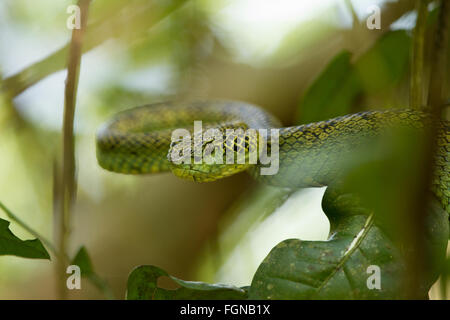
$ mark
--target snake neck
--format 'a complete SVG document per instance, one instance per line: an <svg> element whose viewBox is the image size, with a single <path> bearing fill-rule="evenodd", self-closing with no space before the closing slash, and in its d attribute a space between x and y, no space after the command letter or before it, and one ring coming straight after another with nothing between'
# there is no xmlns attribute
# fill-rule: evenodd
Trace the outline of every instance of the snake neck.
<svg viewBox="0 0 450 320"><path fill-rule="evenodd" d="M359 165L358 161L367 161L367 157L359 157L362 146L370 150L373 138L379 136L386 128L399 126L421 131L426 124L439 125L438 150L436 157L435 175L432 188L448 212L450 198L449 183L450 172L449 163L450 138L448 122L435 123L423 112L408 110L371 111L358 113L310 124L285 128L281 128L278 120L260 108L242 102L206 100L186 103L163 103L134 108L117 115L100 129L97 136L97 156L99 164L104 168L111 171L129 174L142 174L160 172L169 170L171 164L167 158L171 140L171 134L175 128L185 128L191 126L196 120L202 120L211 126L232 122L244 123L246 128L265 129L278 128L277 150L271 141L268 141L267 154L271 163L258 162L246 167L252 176L261 181L273 185L292 188L325 186L336 183L348 169ZM215 170L219 167L213 165L200 167L205 177L203 181L213 180L239 172L244 167L231 165L221 171ZM270 154L276 151L276 155Z"/></svg>
<svg viewBox="0 0 450 320"><path fill-rule="evenodd" d="M450 170L450 134L449 123L445 121L437 123L431 119L429 115L422 112L410 110L392 110L388 111L374 111L362 112L325 121L304 125L285 128L281 128L279 134L279 169L275 175L261 175L261 168L268 166L260 164L249 169L249 173L256 179L262 182L277 186L292 188L329 186L338 183L349 170L379 156L374 149L378 142L377 138L383 138L382 134L394 133L390 130L398 130L404 128L417 134L427 125L435 125L439 127L438 148L435 158L435 164L434 177L431 189L437 196L448 213L449 212L450 192L449 184Z"/></svg>

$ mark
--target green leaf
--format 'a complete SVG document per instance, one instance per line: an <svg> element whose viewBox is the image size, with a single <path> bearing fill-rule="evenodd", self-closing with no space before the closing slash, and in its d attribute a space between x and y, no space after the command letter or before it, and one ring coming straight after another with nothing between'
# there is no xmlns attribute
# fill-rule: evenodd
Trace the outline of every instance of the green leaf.
<svg viewBox="0 0 450 320"><path fill-rule="evenodd" d="M51 258L39 239L29 240L22 240L17 237L11 232L9 228L10 222L0 219L0 255L13 255L26 258L45 259L49 259Z"/></svg>
<svg viewBox="0 0 450 320"><path fill-rule="evenodd" d="M326 66L324 70L307 90L300 103L297 123L307 123L314 122L331 118L349 113L354 100L361 89L354 72L353 67L350 62L351 55L348 51L344 51L334 57L332 61Z"/></svg>
<svg viewBox="0 0 450 320"><path fill-rule="evenodd" d="M82 246L77 253L73 260L71 264L80 267L81 273L81 275L87 277L93 274L94 274L94 272L91 260L85 247L83 246Z"/></svg>
<svg viewBox="0 0 450 320"><path fill-rule="evenodd" d="M393 235L393 230L386 228L384 215L372 214L373 210L368 209L368 202L366 198L328 188L322 202L323 210L330 219L331 229L329 241L303 241L296 239L285 240L273 248L256 272L249 290L249 299L405 299L407 275L405 253L413 249L399 242L399 235ZM417 290L418 296L425 296L441 271L446 252L448 227L447 225L448 215L436 199L432 199L427 216L425 228L424 243L427 248L426 271ZM380 289L369 289L367 285L370 276L368 266L378 266L380 271ZM398 225L397 233L401 232Z"/></svg>
<svg viewBox="0 0 450 320"><path fill-rule="evenodd" d="M383 231L403 252L411 257L415 250L410 241L422 243L424 252L418 255L426 254L421 260L425 271L421 273L422 288L418 289L419 293L428 290L438 277L446 254L449 229L447 212L434 195L426 192L420 195L422 201L426 202L428 206L426 210L421 232L417 233L416 221L413 214L416 206L417 190L421 188L420 181L417 177L417 173L423 170L422 154L423 146L427 142L421 134L405 128L399 128L389 133L373 140L361 150L361 156L354 155L353 166L346 174L339 187L343 193L358 195L359 207L369 208L374 213L377 224ZM342 195L332 201L324 199L322 203L327 216L332 220L348 214L358 214L349 203L346 210L342 204ZM359 214L367 214L368 209L364 212L360 210ZM329 194L328 189L325 195Z"/></svg>
<svg viewBox="0 0 450 320"><path fill-rule="evenodd" d="M300 102L296 122L300 124L315 122L341 116L355 111L354 105L358 96L365 95L385 94L391 90L396 90L396 86L406 74L409 58L410 38L404 30L388 31L376 41L374 45L361 55L355 62L351 63L351 54L346 51L337 54L328 64L322 72L306 91Z"/></svg>
<svg viewBox="0 0 450 320"><path fill-rule="evenodd" d="M366 94L374 94L386 89L391 88L397 84L406 73L408 68L410 44L411 40L406 31L402 30L388 32L381 36L370 49L361 56L355 63L355 69L359 80Z"/></svg>
<svg viewBox="0 0 450 320"><path fill-rule="evenodd" d="M96 274L94 270L92 262L86 248L83 245L78 251L71 263L72 265L76 265L80 268L81 272L81 276L87 279L109 299L113 299L114 297L112 292L107 282Z"/></svg>
<svg viewBox="0 0 450 320"><path fill-rule="evenodd" d="M132 271L128 279L127 288L127 300L160 300L185 299L194 300L198 299L203 300L209 299L213 300L218 299L246 299L247 295L246 290L232 286L217 284L209 284L201 282L185 281L169 275L166 271L154 266L140 266ZM175 290L169 290L158 287L157 282L158 278L164 276L170 278L181 287Z"/></svg>
<svg viewBox="0 0 450 320"><path fill-rule="evenodd" d="M356 215L342 218L334 228L331 238L327 241L303 241L295 239L286 240L277 245L269 254L258 269L254 277L249 293L249 299L390 299L401 298L403 284L401 280L405 270L404 265L398 252L393 244L374 223L373 216ZM369 289L367 283L369 277L368 268L373 265L378 266L380 270L381 289Z"/></svg>

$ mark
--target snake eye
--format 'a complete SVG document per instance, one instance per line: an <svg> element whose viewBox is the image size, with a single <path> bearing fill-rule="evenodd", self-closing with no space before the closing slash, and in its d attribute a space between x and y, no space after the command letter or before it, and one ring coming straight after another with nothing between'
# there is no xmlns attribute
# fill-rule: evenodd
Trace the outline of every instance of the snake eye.
<svg viewBox="0 0 450 320"><path fill-rule="evenodd" d="M245 137L244 146L247 151L250 147L250 138L247 134Z"/></svg>

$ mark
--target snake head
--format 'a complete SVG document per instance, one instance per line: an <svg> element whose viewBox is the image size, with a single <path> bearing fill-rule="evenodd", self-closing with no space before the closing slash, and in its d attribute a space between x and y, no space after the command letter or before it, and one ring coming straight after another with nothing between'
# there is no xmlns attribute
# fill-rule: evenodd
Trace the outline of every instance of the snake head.
<svg viewBox="0 0 450 320"><path fill-rule="evenodd" d="M192 140L189 134L172 140L168 154L168 158L171 171L178 177L189 180L199 182L207 182L217 180L237 173L248 169L252 164L256 164L257 154L257 137L256 132L240 129L221 128L205 130L194 134Z"/></svg>

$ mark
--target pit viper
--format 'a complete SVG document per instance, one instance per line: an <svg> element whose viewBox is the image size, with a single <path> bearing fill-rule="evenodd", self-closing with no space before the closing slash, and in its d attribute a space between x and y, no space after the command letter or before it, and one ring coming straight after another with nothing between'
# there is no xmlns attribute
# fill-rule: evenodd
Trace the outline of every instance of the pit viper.
<svg viewBox="0 0 450 320"><path fill-rule="evenodd" d="M257 179L273 185L293 188L327 186L339 179L344 167L351 165L357 149L370 146L370 138L378 136L386 128L404 127L418 132L426 125L437 125L439 130L433 182L431 188L440 201L446 211L450 214L450 127L448 121L435 121L424 112L405 109L390 109L382 111L368 111L351 114L324 121L289 127L281 127L281 123L275 117L258 106L238 101L205 100L185 102L163 102L133 108L117 114L99 129L96 140L98 162L102 168L115 172L129 174L142 174L171 171L179 177L200 182L212 181L246 170ZM279 150L278 155L279 167L275 175L262 175L260 169L266 165L260 163L228 164L183 163L175 164L170 159L170 149L175 146L171 135L175 129L184 128L192 132L194 121L202 120L203 129L218 127L223 131L230 128L255 129L266 129L279 128ZM235 139L230 143L221 144L225 149L230 148L236 152L240 150L249 151L250 141ZM211 141L203 141L200 147L204 149ZM270 138L267 138L268 144L268 154L270 150Z"/></svg>

